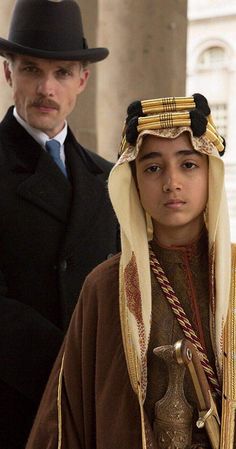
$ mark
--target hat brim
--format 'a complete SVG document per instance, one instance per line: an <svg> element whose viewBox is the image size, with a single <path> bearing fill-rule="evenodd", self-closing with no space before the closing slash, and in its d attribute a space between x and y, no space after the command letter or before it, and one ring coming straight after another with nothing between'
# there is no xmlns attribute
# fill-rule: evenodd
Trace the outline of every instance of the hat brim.
<svg viewBox="0 0 236 449"><path fill-rule="evenodd" d="M92 63L97 62L103 60L108 56L109 52L107 48L101 48L81 49L77 51L65 51L67 52L59 51L46 51L41 49L37 49L23 46L7 40L0 37L0 55L4 56L8 53L28 55L45 59L65 60L82 61L87 61Z"/></svg>

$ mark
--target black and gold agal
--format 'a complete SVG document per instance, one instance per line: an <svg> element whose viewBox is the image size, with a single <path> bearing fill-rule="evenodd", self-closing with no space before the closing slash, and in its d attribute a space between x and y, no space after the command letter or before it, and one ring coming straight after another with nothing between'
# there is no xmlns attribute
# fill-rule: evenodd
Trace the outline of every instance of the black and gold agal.
<svg viewBox="0 0 236 449"><path fill-rule="evenodd" d="M15 53L29 55L41 58L64 60L78 60L92 62L97 62L106 58L109 52L107 48L88 48L86 40L84 36L80 9L76 0L16 0L11 21L8 39L0 38L0 54Z"/></svg>

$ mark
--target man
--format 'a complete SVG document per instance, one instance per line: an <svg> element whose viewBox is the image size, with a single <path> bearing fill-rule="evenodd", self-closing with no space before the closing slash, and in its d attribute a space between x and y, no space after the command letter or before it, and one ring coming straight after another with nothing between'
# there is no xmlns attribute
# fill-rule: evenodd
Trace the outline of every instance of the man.
<svg viewBox="0 0 236 449"><path fill-rule="evenodd" d="M219 428L216 406L222 419L220 449L234 449L235 371L235 261L235 247L233 254L231 304L229 292L231 269L231 257L228 219L224 183L224 167L221 157L224 151L224 142L214 126L206 99L198 93L190 97L166 98L136 102L129 107L119 160L111 172L108 184L110 197L121 227L122 252L95 268L86 279L63 345L50 377L26 449L118 449L123 448L148 449L202 449L219 448ZM197 381L187 373L183 382L183 372L179 373L173 349L178 347L184 336L197 352L201 376ZM203 411L203 421L214 413L213 419L204 427L197 428L198 411ZM212 398L211 406L204 408L203 397L210 403L210 391ZM202 386L195 391L194 385ZM201 399L198 405L197 393Z"/></svg>
<svg viewBox="0 0 236 449"><path fill-rule="evenodd" d="M0 38L0 53L5 57L4 66L6 79L12 90L14 103L0 125L0 268L1 272L0 327L0 391L1 403L0 426L0 447L6 449L19 449L24 447L40 398L78 297L83 280L91 269L117 251L117 225L107 192L107 178L112 165L94 153L84 149L76 140L67 124L67 117L74 108L77 97L86 87L89 74L88 64L102 60L109 54L106 48L89 48L84 37L79 7L75 0L17 0L13 13L8 40Z"/></svg>

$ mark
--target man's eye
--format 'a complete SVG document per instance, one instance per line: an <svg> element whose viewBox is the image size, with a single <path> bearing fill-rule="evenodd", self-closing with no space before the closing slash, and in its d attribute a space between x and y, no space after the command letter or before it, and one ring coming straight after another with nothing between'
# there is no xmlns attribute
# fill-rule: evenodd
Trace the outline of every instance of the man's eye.
<svg viewBox="0 0 236 449"><path fill-rule="evenodd" d="M57 73L59 77L61 77L65 78L71 76L71 72L68 70L61 69L61 71L60 69Z"/></svg>
<svg viewBox="0 0 236 449"><path fill-rule="evenodd" d="M31 66L27 66L22 69L26 72L33 73L37 73L38 71L37 67Z"/></svg>

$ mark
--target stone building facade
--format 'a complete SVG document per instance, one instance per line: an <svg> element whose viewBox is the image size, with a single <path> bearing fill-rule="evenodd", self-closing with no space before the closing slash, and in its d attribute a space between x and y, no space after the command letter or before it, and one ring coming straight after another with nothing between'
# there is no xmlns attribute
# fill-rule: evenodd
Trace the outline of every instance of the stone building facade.
<svg viewBox="0 0 236 449"><path fill-rule="evenodd" d="M186 90L187 96L195 92L199 92L206 95L209 100L215 121L221 133L225 137L227 145L224 158L226 165L226 186L230 209L231 229L232 240L236 242L236 128L235 124L236 114L236 0L229 0L226 2L223 0L188 0L188 23L187 46L187 69Z"/></svg>

